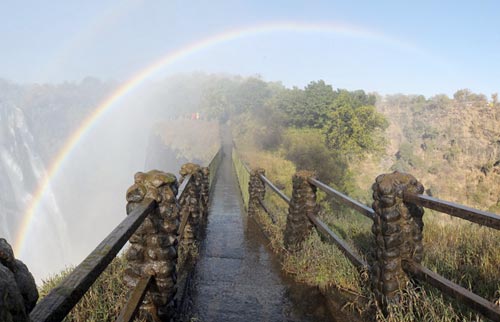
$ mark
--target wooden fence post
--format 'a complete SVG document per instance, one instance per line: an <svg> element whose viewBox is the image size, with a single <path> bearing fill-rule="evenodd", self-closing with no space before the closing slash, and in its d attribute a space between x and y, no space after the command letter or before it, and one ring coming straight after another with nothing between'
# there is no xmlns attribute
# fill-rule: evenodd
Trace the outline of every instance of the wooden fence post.
<svg viewBox="0 0 500 322"><path fill-rule="evenodd" d="M308 213L316 215L318 213L318 209L316 201L316 187L312 185L308 182L308 178L314 177L314 173L309 171L299 171L292 177L293 187L292 197L290 201L289 209L286 226L284 234L284 244L287 249L291 251L296 251L300 249L300 245L307 237L310 233L313 226L307 215Z"/></svg>
<svg viewBox="0 0 500 322"><path fill-rule="evenodd" d="M424 193L424 186L409 174L397 172L379 175L372 186L374 202L372 206L375 212L374 222L372 229L376 241L374 261L371 266L372 276L372 286L378 302L385 311L388 305L399 302L399 290L406 288L410 279L404 269L404 263L414 261L420 263L423 255L422 237L423 223L422 218L424 211L422 207L403 202L403 192L406 191L417 194Z"/></svg>
<svg viewBox="0 0 500 322"><path fill-rule="evenodd" d="M154 276L154 280L146 296L140 309L140 315L151 321L167 321L175 312L173 300L176 292L177 239L177 232L179 224L178 216L179 212L176 197L178 185L175 175L155 170L145 173L139 172L134 176L135 182L128 190L126 196L127 202L127 214L131 213L144 198L150 198L156 200L157 206L145 220L128 241L132 244L125 254L129 264L124 273L125 283L131 288L135 287L140 279L148 275Z"/></svg>
<svg viewBox="0 0 500 322"><path fill-rule="evenodd" d="M251 170L250 177L248 189L249 193L248 210L247 212L249 216L253 216L257 214L257 209L259 209L260 205L259 199L264 200L265 196L265 185L261 178L260 178L259 174L265 175L265 170L260 168L253 170Z"/></svg>

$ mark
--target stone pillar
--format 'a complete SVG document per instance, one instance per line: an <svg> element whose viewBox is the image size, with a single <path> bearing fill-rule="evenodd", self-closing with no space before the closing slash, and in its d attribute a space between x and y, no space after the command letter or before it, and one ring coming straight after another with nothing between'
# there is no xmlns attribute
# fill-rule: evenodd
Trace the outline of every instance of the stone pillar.
<svg viewBox="0 0 500 322"><path fill-rule="evenodd" d="M397 303L399 299L399 290L404 289L410 279L403 269L404 261L421 263L423 253L422 240L423 223L422 218L424 212L423 208L412 204L403 203L403 192L408 191L412 193L420 194L424 192L424 186L409 174L397 172L379 175L372 187L374 201L372 206L375 212L374 222L372 229L376 243L374 261L371 266L372 270L372 287L379 302L383 307L393 303Z"/></svg>
<svg viewBox="0 0 500 322"><path fill-rule="evenodd" d="M318 215L318 207L316 201L316 187L307 182L309 177L314 177L314 173L309 171L299 171L292 177L293 185L293 190L288 213L286 226L284 234L284 246L290 251L296 251L300 249L300 245L307 237L310 233L313 226L307 215L308 214Z"/></svg>
<svg viewBox="0 0 500 322"><path fill-rule="evenodd" d="M128 215L145 198L155 199L157 206L148 216L129 240L131 245L125 254L129 264L124 273L125 283L131 288L135 287L140 278L149 275L155 276L155 280L146 295L140 310L140 315L149 321L168 321L175 312L173 300L176 293L177 233L179 222L178 216L179 212L176 197L178 185L175 175L155 170L145 173L139 172L134 176L135 182L128 190L126 195L127 201L127 211Z"/></svg>
<svg viewBox="0 0 500 322"><path fill-rule="evenodd" d="M250 174L249 186L248 189L249 193L248 216L252 216L256 215L259 208L260 207L259 198L264 200L265 196L265 184L258 175L261 174L265 176L265 170L260 168L252 170Z"/></svg>
<svg viewBox="0 0 500 322"><path fill-rule="evenodd" d="M5 239L0 238L0 321L7 321L26 322L30 321L29 314L34 307L38 299L38 291L33 277L26 266L22 261L15 259L13 251L10 245Z"/></svg>
<svg viewBox="0 0 500 322"><path fill-rule="evenodd" d="M187 163L182 166L180 171L181 177L181 183L188 175L192 175L192 178L190 182L186 187L185 193L179 202L181 209L181 219L188 214L188 220L184 229L183 238L182 242L188 245L190 245L199 238L200 227L202 222L202 211L203 207L201 195L203 176L201 168L199 165L192 163Z"/></svg>
<svg viewBox="0 0 500 322"><path fill-rule="evenodd" d="M210 189L210 169L207 167L203 167L201 168L202 176L201 195L201 199L203 224L207 224L206 223L208 216L209 199Z"/></svg>

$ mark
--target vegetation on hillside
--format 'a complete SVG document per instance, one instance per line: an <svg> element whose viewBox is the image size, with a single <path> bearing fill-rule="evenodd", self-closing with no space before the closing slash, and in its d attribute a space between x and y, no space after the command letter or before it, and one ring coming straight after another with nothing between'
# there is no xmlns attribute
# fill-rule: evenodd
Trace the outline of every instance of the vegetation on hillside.
<svg viewBox="0 0 500 322"><path fill-rule="evenodd" d="M391 125L386 134L389 144L387 152L387 159L391 163L390 168L410 172L423 182L429 194L444 199L495 212L500 212L500 108L495 93L489 101L484 95L473 93L467 90L458 90L451 99L441 94L427 99L422 96L412 96L396 95L384 97L377 104L379 110L390 120ZM374 164L375 171L382 171L388 165ZM448 180L441 180L444 176Z"/></svg>

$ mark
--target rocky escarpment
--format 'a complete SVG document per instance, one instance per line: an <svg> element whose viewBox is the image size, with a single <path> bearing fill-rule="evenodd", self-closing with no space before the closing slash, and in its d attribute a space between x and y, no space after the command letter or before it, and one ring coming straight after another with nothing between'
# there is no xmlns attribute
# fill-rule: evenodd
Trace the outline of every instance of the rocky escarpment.
<svg viewBox="0 0 500 322"><path fill-rule="evenodd" d="M378 109L391 121L386 133L388 144L386 156L378 166L378 171L397 170L411 173L427 187L426 193L437 197L500 213L500 106L493 95L490 101L483 95L474 94L467 90L462 90L455 93L453 100L443 95L426 99L422 96L407 96L399 95L386 97L378 102Z"/></svg>

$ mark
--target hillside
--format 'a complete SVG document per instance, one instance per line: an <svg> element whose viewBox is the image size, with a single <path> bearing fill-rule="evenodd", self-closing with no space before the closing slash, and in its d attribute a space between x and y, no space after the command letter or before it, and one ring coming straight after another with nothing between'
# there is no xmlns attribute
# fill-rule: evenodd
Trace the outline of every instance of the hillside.
<svg viewBox="0 0 500 322"><path fill-rule="evenodd" d="M500 209L500 118L500 104L490 102L482 95L473 94L466 90L456 92L453 99L442 96L436 96L427 100L420 96L405 96L401 95L389 96L377 100L377 108L391 123L384 133L387 140L386 154L381 158L369 158L356 167L365 173L359 178L359 185L364 186L379 173L396 170L412 173L423 183L429 195L498 213Z"/></svg>

